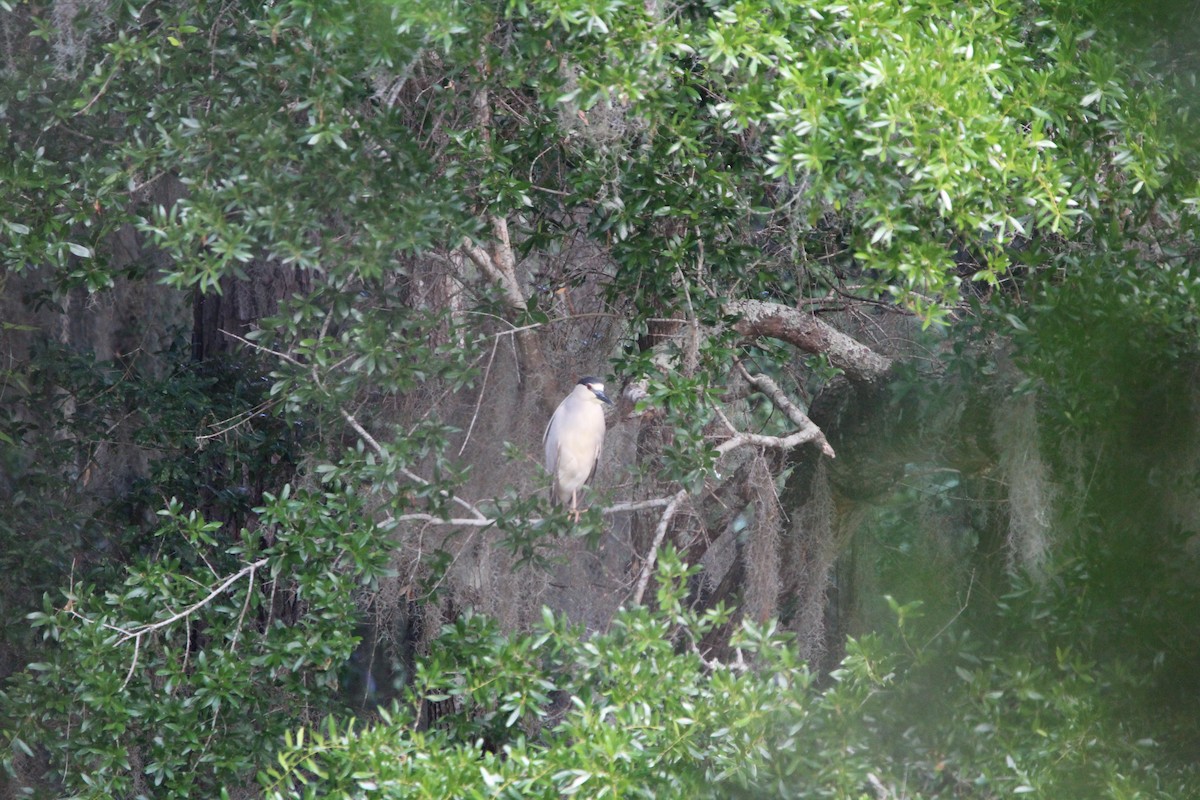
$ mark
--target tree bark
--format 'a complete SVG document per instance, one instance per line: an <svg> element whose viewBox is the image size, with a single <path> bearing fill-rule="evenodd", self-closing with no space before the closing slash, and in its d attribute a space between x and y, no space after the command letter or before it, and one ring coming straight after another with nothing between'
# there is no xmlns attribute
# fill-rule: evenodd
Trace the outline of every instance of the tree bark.
<svg viewBox="0 0 1200 800"><path fill-rule="evenodd" d="M737 300L724 304L725 313L739 318L733 328L747 338L769 337L782 340L806 352L825 354L832 365L844 371L849 379L855 383L873 385L884 382L892 366L891 360L836 329L813 315L785 305L755 300Z"/></svg>

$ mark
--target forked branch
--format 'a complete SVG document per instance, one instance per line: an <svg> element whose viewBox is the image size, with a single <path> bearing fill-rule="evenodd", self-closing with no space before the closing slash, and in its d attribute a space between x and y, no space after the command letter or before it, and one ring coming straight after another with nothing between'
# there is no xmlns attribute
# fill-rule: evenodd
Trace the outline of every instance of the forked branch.
<svg viewBox="0 0 1200 800"><path fill-rule="evenodd" d="M254 572L268 564L269 558L262 558L246 566L223 580L208 592L204 598L188 606L165 619L133 628L127 628L107 623L98 622L79 613L70 606L66 609L70 615L88 624L96 624L120 634L117 645L130 640L134 641L133 657L122 686L123 689L132 678L139 658L141 641L144 636L167 627L190 616L209 604L242 578L249 575L252 587Z"/></svg>

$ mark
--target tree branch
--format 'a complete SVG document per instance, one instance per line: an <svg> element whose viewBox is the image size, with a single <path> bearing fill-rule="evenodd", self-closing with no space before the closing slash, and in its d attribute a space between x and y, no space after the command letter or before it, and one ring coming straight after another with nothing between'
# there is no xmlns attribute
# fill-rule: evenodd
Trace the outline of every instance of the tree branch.
<svg viewBox="0 0 1200 800"><path fill-rule="evenodd" d="M386 450L349 411L339 405L338 411L347 423L363 441L381 460L388 461L390 456ZM254 349L271 354L293 365L300 367L306 366L290 354L269 349L230 332L222 330L223 334L237 340ZM473 514L475 524L491 524L490 520L472 504L455 495L444 493L451 500ZM428 486L430 482L402 466L399 471L408 478L416 483ZM311 374L314 384L324 390L324 385L315 362L310 365ZM327 314L317 340L323 339L327 332L331 317Z"/></svg>
<svg viewBox="0 0 1200 800"><path fill-rule="evenodd" d="M339 406L340 413L350 426L379 458L385 461L389 461L393 458L386 450L356 419L352 414ZM442 495L472 513L476 524L491 524L492 520L488 519L476 506L457 496L443 490ZM430 482L405 467L400 467L399 471L409 479L422 485L429 486Z"/></svg>
<svg viewBox="0 0 1200 800"><path fill-rule="evenodd" d="M755 300L736 300L724 304L725 313L739 318L733 327L739 333L749 338L768 337L779 339L807 352L825 354L833 365L845 371L848 377L855 382L871 384L881 382L892 367L891 360L836 329L811 314L784 305Z"/></svg>
<svg viewBox="0 0 1200 800"><path fill-rule="evenodd" d="M818 441L823 453L831 458L835 457L835 453L820 430L814 426L811 430L798 431L785 437L780 437L740 432L735 432L733 436L721 443L717 448L718 453L722 455L740 447L749 445L777 449L787 450L812 441Z"/></svg>
<svg viewBox="0 0 1200 800"><path fill-rule="evenodd" d="M754 434L740 434L725 420L736 436L776 440L776 444L762 441L746 441L742 443L781 448L790 448L809 441L815 441L826 456L835 458L836 454L819 427L796 405L782 388L769 376L762 374L751 374L739 360L736 364L739 371L748 382L768 397L800 430L787 437L760 437Z"/></svg>
<svg viewBox="0 0 1200 800"><path fill-rule="evenodd" d="M523 312L527 309L526 300L515 275L515 259L512 252L505 218L489 213L488 219L493 231L498 236L494 255L469 239L464 239L461 245L462 250L485 275L501 287L506 304L512 311Z"/></svg>
<svg viewBox="0 0 1200 800"><path fill-rule="evenodd" d="M517 260L512 244L506 217L489 209L485 215L492 236L491 253L465 237L460 248L486 276L500 287L505 302L514 318L520 319L528 310L528 302L517 276ZM545 387L549 372L539 341L530 332L519 332L516 338L525 373L532 378L535 398L546 396ZM491 96L486 84L480 84L472 98L476 125L488 149L493 148Z"/></svg>
<svg viewBox="0 0 1200 800"><path fill-rule="evenodd" d="M290 354L273 350L262 345L251 341L239 335L223 329L219 329L220 333L258 351L268 353L277 357L295 366L300 367L306 366L303 363Z"/></svg>
<svg viewBox="0 0 1200 800"><path fill-rule="evenodd" d="M741 432L733 424L718 406L715 411L732 435L715 448L720 456L743 446L750 445L787 450L811 441L817 441L823 453L832 458L836 456L820 428L805 417L806 422L802 423L802 429L783 437ZM793 407L799 414L799 409Z"/></svg>
<svg viewBox="0 0 1200 800"><path fill-rule="evenodd" d="M633 602L639 605L641 604L656 562L657 553L662 544L672 519L678 509L679 505L687 496L687 489L680 489L670 500L660 519L656 528L655 535L640 574L633 597Z"/></svg>
<svg viewBox="0 0 1200 800"><path fill-rule="evenodd" d="M495 524L496 519L484 516L469 518L444 518L424 512L414 512L387 518L384 523L411 521L422 521L434 525L441 525L465 527L485 527ZM672 502L672 498L654 498L638 501L622 502L600 509L600 513L605 516L667 506ZM531 518L524 521L531 525L538 525L545 522L545 518Z"/></svg>
<svg viewBox="0 0 1200 800"><path fill-rule="evenodd" d="M139 659L141 638L145 635L169 626L174 623L189 616L210 603L224 592L234 583L246 575L250 575L252 585L254 572L268 564L269 558L263 558L248 565L225 579L209 592L204 598L163 620L131 629L124 628L106 623L97 622L79 613L69 606L66 610L70 615L90 624L98 624L105 628L120 633L119 644L132 639L134 643L134 654L121 689L127 686L133 675Z"/></svg>
<svg viewBox="0 0 1200 800"><path fill-rule="evenodd" d="M208 604L222 593L230 586L241 578L247 575L252 575L259 569L268 564L269 558L263 558L250 564L227 578L210 591L206 597L166 619L126 632L121 641L126 641L131 638L140 638L146 634L166 627L190 615Z"/></svg>

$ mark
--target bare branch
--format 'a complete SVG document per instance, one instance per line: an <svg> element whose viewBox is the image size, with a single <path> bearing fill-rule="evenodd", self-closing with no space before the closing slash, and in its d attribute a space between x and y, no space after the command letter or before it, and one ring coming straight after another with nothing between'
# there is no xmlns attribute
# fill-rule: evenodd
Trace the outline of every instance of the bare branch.
<svg viewBox="0 0 1200 800"><path fill-rule="evenodd" d="M251 599L253 595L255 571L249 574L247 591L241 612L231 640L230 649L231 653L235 651L245 618L248 611Z"/></svg>
<svg viewBox="0 0 1200 800"><path fill-rule="evenodd" d="M735 364L741 374L746 380L769 398L775 406L785 413L792 422L801 427L812 424L811 420L791 399L787 394L771 377L764 374L751 374L739 359Z"/></svg>
<svg viewBox="0 0 1200 800"><path fill-rule="evenodd" d="M718 453L723 455L737 448L750 445L775 449L787 450L812 441L818 441L823 453L831 458L836 457L833 449L824 439L823 433L814 426L813 430L798 431L785 437L780 437L740 432L723 442L717 447Z"/></svg>
<svg viewBox="0 0 1200 800"><path fill-rule="evenodd" d="M463 240L462 249L478 267L502 288L507 303L513 311L523 311L527 309L526 299L516 278L516 260L512 247L506 218L500 214L488 213L487 218L494 242L491 254L467 238ZM475 114L475 122L483 139L490 148L492 116L490 94L486 86L481 86L472 98Z"/></svg>
<svg viewBox="0 0 1200 800"><path fill-rule="evenodd" d="M668 506L672 501L674 497L664 497L630 502L618 503L603 509L601 513L606 515L647 509Z"/></svg>
<svg viewBox="0 0 1200 800"><path fill-rule="evenodd" d="M502 216L488 215L489 224L496 239L493 249L495 253L490 253L481 246L464 237L461 247L473 263L493 281L501 287L507 305L514 311L522 312L527 309L526 299L517 279L515 260L511 245L506 221Z"/></svg>
<svg viewBox="0 0 1200 800"><path fill-rule="evenodd" d="M495 356L499 345L500 337L495 335L490 354L485 368L472 417L457 455L462 456L471 438L472 433L478 418L479 412L482 405Z"/></svg>
<svg viewBox="0 0 1200 800"><path fill-rule="evenodd" d="M740 444L728 446L730 450L742 444L756 444L762 446L777 448L789 448L814 440L825 455L834 458L836 454L819 427L799 408L773 379L766 375L749 373L739 360L737 367L746 380L767 396L800 430L786 437L765 437L754 434L742 434L733 429L732 425L726 418L726 423L735 434L734 439L742 438ZM729 445L726 441L721 447Z"/></svg>
<svg viewBox="0 0 1200 800"><path fill-rule="evenodd" d="M381 459L386 461L391 457L386 450L349 411L339 406L338 411L350 426L370 449ZM235 334L222 330L222 333L258 350L272 354L296 366L305 366L298 360L289 354L272 350ZM486 516L470 503L457 496L446 493L451 500L473 514L476 521L482 520L487 521ZM429 485L429 481L422 478L406 468L401 467L400 472L413 481L422 485ZM310 365L313 383L324 391L324 385L315 362ZM326 336L332 315L326 315L317 339L322 339Z"/></svg>
<svg viewBox="0 0 1200 800"><path fill-rule="evenodd" d="M269 353L289 363L300 367L304 366L300 361L290 354L273 350L262 345L251 341L241 336L223 329L219 329L219 332L224 335L261 352Z"/></svg>
<svg viewBox="0 0 1200 800"><path fill-rule="evenodd" d="M389 516L383 521L384 525L395 522L416 521L425 522L434 525L442 525L458 527L486 527L496 524L496 519L484 516L468 518L443 518L436 515L424 512L416 512L393 516ZM528 520L532 523L542 520Z"/></svg>
<svg viewBox="0 0 1200 800"><path fill-rule="evenodd" d="M661 546L673 517L678 509L680 503L688 496L687 489L681 489L671 498L658 523L650 550L642 567L633 597L633 602L640 605L642 601L655 565L658 550Z"/></svg>
<svg viewBox="0 0 1200 800"><path fill-rule="evenodd" d="M139 659L141 636L134 636L134 652L125 678L122 683L121 688L123 690L127 687L133 676Z"/></svg>
<svg viewBox="0 0 1200 800"><path fill-rule="evenodd" d="M476 518L444 518L424 512L414 512L387 518L383 523L411 521L420 521L435 525L470 527L485 527L495 524L496 519L483 516ZM667 506L671 504L673 498L655 498L638 501L622 502L600 509L600 513L605 516ZM529 525L539 525L545 522L544 518L531 518L524 521Z"/></svg>
<svg viewBox="0 0 1200 800"><path fill-rule="evenodd" d="M503 214L488 211L485 215L492 238L490 251L464 237L460 248L483 273L500 287L506 304L514 317L523 316L528 309L528 300L517 276L517 260L506 218ZM519 366L533 379L535 396L545 396L544 387L549 372L539 341L528 332L520 332L516 339L521 356ZM492 97L485 85L481 85L472 97L476 127L489 150L492 142ZM518 378L522 384L525 378Z"/></svg>
<svg viewBox="0 0 1200 800"><path fill-rule="evenodd" d="M976 571L972 570L969 583L966 591L966 595L961 606L951 617L920 649L922 651L926 650L935 641L965 612L969 605L972 591L976 575Z"/></svg>
<svg viewBox="0 0 1200 800"><path fill-rule="evenodd" d="M733 424L720 407L715 408L716 413L731 433L731 437L716 447L718 455L724 455L740 447L747 445L787 450L812 441L817 442L823 453L831 458L836 457L833 449L825 438L823 432L793 405L792 408L802 417L801 430L782 437L740 432Z"/></svg>
<svg viewBox="0 0 1200 800"><path fill-rule="evenodd" d="M489 253L482 247L469 239L464 238L461 244L462 251L467 254L471 261L493 280L499 283L503 282L503 276Z"/></svg>
<svg viewBox="0 0 1200 800"><path fill-rule="evenodd" d="M281 401L277 398L261 403L246 411L241 412L226 419L207 426L216 430L212 433L198 435L194 437L197 442L203 442L214 438L218 438L244 425L258 415L277 405Z"/></svg>
<svg viewBox="0 0 1200 800"><path fill-rule="evenodd" d="M97 624L104 628L119 633L118 644L132 639L134 643L133 657L121 688L127 686L134 674L140 655L140 644L143 636L164 628L190 616L210 603L224 592L233 584L246 575L250 576L250 587L253 587L253 576L257 570L267 565L269 558L263 558L250 564L223 580L202 599L165 619L157 622L129 629L93 620L72 609L71 603L65 610L72 616L88 624ZM239 616L239 626L243 618Z"/></svg>
<svg viewBox="0 0 1200 800"><path fill-rule="evenodd" d="M690 650L701 662L709 672L714 672L726 670L734 672L748 672L751 666L746 662L741 648L735 648L736 656L735 661L729 662L723 662L718 659L706 659L693 640L689 646Z"/></svg>

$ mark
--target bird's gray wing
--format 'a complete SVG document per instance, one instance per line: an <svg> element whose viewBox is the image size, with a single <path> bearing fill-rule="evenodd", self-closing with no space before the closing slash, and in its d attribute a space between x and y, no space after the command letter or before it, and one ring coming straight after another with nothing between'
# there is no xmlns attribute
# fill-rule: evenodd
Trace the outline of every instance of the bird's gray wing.
<svg viewBox="0 0 1200 800"><path fill-rule="evenodd" d="M587 482L591 482L596 473L601 456L603 447L604 431L602 430L596 444L595 452L592 463L592 467L587 479Z"/></svg>
<svg viewBox="0 0 1200 800"><path fill-rule="evenodd" d="M549 446L551 442L551 435L560 416L562 409L562 403L555 411L547 425L543 435L543 445L546 470L551 478L550 496L552 505L556 506L558 502L557 479L556 474L559 455L557 441L553 447Z"/></svg>
<svg viewBox="0 0 1200 800"><path fill-rule="evenodd" d="M546 470L553 477L556 470L558 458L558 447L549 447L551 432L560 416L561 404L547 425L543 435L543 444Z"/></svg>

